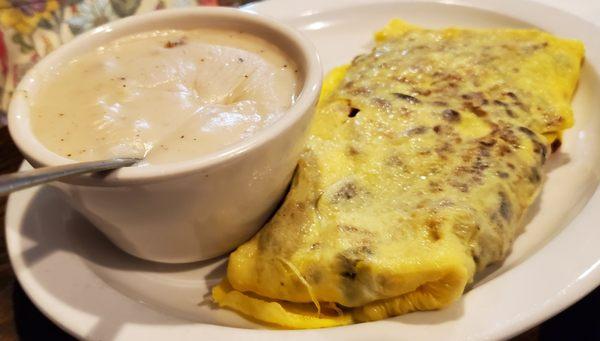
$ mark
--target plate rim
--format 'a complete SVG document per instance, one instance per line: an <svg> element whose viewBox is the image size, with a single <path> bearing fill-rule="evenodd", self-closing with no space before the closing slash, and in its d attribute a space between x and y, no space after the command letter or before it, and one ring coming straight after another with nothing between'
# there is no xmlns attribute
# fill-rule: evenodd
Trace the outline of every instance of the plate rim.
<svg viewBox="0 0 600 341"><path fill-rule="evenodd" d="M19 203L28 201L27 195L33 192L23 192L10 195L6 204L5 226L7 250L15 274L21 285L36 307L53 322L75 337L85 338L86 334L79 332L76 328L78 317L57 316L57 309L43 299L27 275L28 269L20 256L20 242L22 238L19 232L20 224L14 222ZM491 338L505 338L513 336L535 324L558 313L586 295L600 284L600 258L598 258L580 276L565 287L555 296L549 299L546 303L527 315L517 320L514 324L497 329L484 336ZM529 6L551 12L555 15L566 16L588 26L592 32L600 33L600 27L579 16L545 4L528 0L524 1L508 0L500 3L469 0L381 0L375 2L367 0L352 0L323 2L318 0L303 1L302 5L311 8L310 4L328 4L330 10L336 6L342 6L384 3L431 3L456 5L492 11L507 16L524 19L510 12L510 3ZM218 330L216 335L223 331L230 337L235 335L261 337L267 336L265 331L203 324L191 321L180 336L194 331L206 335L207 329ZM585 214L593 214L593 207L600 207L600 191L598 187L578 214L566 226L586 224ZM554 244L569 231L567 226L545 245L514 268L506 272L503 276L522 268L527 264L544 263L540 259L542 252ZM340 336L339 334L326 332L343 328L351 330L356 328L346 327L322 329L325 333L319 333L314 330L296 331L285 331L290 336L301 337L309 335L314 338ZM269 0L261 2L248 4L242 10L263 12L269 6L288 4L295 4L294 0ZM97 280L102 282L107 287L113 290L125 300L134 301L117 291L94 274ZM146 335L147 329L144 325L130 325L129 328L141 328L140 335ZM266 331L275 337L281 337L281 331L270 331ZM496 280L485 284L493 284ZM135 334L135 329L129 331Z"/></svg>

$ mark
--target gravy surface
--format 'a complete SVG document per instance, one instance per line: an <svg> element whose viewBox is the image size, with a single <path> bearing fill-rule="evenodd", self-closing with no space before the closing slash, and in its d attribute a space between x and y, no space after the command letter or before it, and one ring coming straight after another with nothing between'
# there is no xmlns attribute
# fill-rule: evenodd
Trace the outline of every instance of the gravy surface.
<svg viewBox="0 0 600 341"><path fill-rule="evenodd" d="M167 163L191 159L216 151L251 136L258 130L277 120L293 103L297 94L298 81L296 65L279 48L263 39L243 32L211 29L198 29L192 31L164 30L147 32L121 38L58 67L44 78L42 85L31 104L31 122L34 133L44 145L52 151L65 157L82 161L124 156L145 157L147 163Z"/></svg>

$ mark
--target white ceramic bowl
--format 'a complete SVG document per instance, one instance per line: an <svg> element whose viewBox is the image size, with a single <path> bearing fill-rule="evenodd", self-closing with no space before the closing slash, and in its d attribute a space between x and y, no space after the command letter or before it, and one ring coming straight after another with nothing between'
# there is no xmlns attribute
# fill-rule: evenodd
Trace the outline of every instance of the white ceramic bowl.
<svg viewBox="0 0 600 341"><path fill-rule="evenodd" d="M173 263L182 263L208 259L225 253L248 239L264 223L280 200L292 176L319 93L322 74L319 60L313 45L294 30L269 18L233 9L221 8L196 8L192 9L166 10L120 20L97 28L76 38L44 58L25 76L15 91L8 114L10 132L16 144L30 163L36 167L75 162L50 151L38 141L31 130L29 114L30 100L36 96L41 76L56 66L92 49L123 36L156 29L191 29L204 27L242 30L271 41L298 63L302 87L296 102L278 121L256 133L253 137L203 157L182 162L120 169L103 178L88 176L74 178L55 184L67 194L73 206L93 223L120 248L133 255L149 260Z"/></svg>

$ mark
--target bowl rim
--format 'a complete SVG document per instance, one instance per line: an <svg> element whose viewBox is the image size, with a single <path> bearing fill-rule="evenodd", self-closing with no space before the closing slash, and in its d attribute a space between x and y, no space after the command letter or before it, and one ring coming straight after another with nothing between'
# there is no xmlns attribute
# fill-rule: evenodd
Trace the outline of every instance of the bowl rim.
<svg viewBox="0 0 600 341"><path fill-rule="evenodd" d="M169 163L147 165L119 169L104 177L95 177L87 176L79 178L73 182L96 186L110 186L159 181L196 172L209 170L235 160L247 153L267 144L289 129L306 115L310 115L320 93L322 78L321 63L315 47L308 39L295 29L269 17L241 9L218 7L196 7L192 8L166 9L120 19L97 27L76 37L50 53L32 67L21 80L14 92L8 110L8 127L12 139L28 161L36 167L50 166L80 162L59 155L51 151L42 144L33 133L30 124L28 93L33 87L36 79L46 71L71 59L81 45L92 41L94 46L100 46L104 34L113 34L112 40L135 33L135 27L139 24L150 22L152 25L185 17L218 17L236 20L277 34L294 44L299 53L298 57L305 61L304 79L295 103L277 120L271 124L262 128L249 138L239 141L217 151L187 160Z"/></svg>

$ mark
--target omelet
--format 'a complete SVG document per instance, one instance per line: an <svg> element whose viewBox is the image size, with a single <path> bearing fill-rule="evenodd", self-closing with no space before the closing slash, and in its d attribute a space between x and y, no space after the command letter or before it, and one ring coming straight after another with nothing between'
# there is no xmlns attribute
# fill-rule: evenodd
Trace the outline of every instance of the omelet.
<svg viewBox="0 0 600 341"><path fill-rule="evenodd" d="M542 167L551 151L560 145L561 132L574 124L570 102L578 81L585 48L579 41L561 39L535 29L423 29L395 19L375 35L376 45L370 53L356 57L351 64L334 69L327 77L307 143L288 194L279 210L260 232L230 255L226 279L212 291L216 303L268 324L286 328L318 328L382 319L414 311L440 309L459 299L477 271L506 257L526 210L540 192L544 176Z"/></svg>

